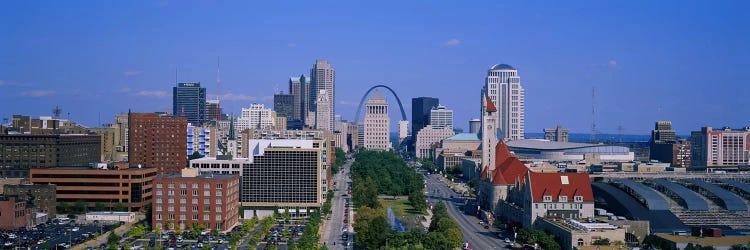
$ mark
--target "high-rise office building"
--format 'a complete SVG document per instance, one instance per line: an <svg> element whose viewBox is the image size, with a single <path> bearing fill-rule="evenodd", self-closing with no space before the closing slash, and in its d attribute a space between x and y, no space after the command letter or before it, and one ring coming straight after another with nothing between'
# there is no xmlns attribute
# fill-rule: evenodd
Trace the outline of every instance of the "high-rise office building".
<svg viewBox="0 0 750 250"><path fill-rule="evenodd" d="M412 124L411 135L415 137L419 130L430 124L430 114L433 107L437 107L439 104L439 99L431 97L419 97L417 98L412 98Z"/></svg>
<svg viewBox="0 0 750 250"><path fill-rule="evenodd" d="M747 165L750 164L750 127L739 129L733 129L726 127L720 130L714 130L710 127L704 127L699 131L693 131L691 134L691 142L692 166L697 167L711 167Z"/></svg>
<svg viewBox="0 0 750 250"><path fill-rule="evenodd" d="M672 127L671 121L657 121L656 123L649 142L649 158L660 162L671 163L673 167L691 167L691 146L690 141L676 138L676 132Z"/></svg>
<svg viewBox="0 0 750 250"><path fill-rule="evenodd" d="M296 77L291 77L289 80L289 92L293 97L293 109L291 118L288 120L298 120L304 122L305 117L309 110L309 98L310 78L303 75Z"/></svg>
<svg viewBox="0 0 750 250"><path fill-rule="evenodd" d="M282 92L274 95L274 110L277 116L282 116L288 118L292 118L294 115L294 96L291 94L285 94Z"/></svg>
<svg viewBox="0 0 750 250"><path fill-rule="evenodd" d="M242 131L246 129L271 129L274 125L274 118L272 114L273 111L271 109L265 108L264 104L253 103L249 108L242 108L242 112L241 117L237 119L236 126L236 131Z"/></svg>
<svg viewBox="0 0 750 250"><path fill-rule="evenodd" d="M330 114L331 110L330 105L333 105L329 99L327 99L331 96L327 94L327 90L322 89L318 95L318 99L316 101L316 117L315 128L319 130L325 130L329 132L334 132L334 123L333 114Z"/></svg>
<svg viewBox="0 0 750 250"><path fill-rule="evenodd" d="M200 86L200 83L179 83L177 87L173 87L173 115L177 117L182 117L186 118L188 122L197 125L203 124L206 120L206 89Z"/></svg>
<svg viewBox="0 0 750 250"><path fill-rule="evenodd" d="M438 147L440 142L445 139L455 135L452 127L442 126L444 127L437 128L432 125L427 125L418 132L416 136L416 140L415 153L417 158L428 159L433 159L436 157L434 149Z"/></svg>
<svg viewBox="0 0 750 250"><path fill-rule="evenodd" d="M207 100L206 103L206 121L221 121L222 119L222 109L219 100Z"/></svg>
<svg viewBox="0 0 750 250"><path fill-rule="evenodd" d="M524 90L520 83L520 78L516 69L509 65L505 64L496 64L489 69L485 82L484 91L487 96L489 96L498 110L497 114L497 127L501 130L503 138L510 140L518 140L524 138L524 111L525 107L524 100Z"/></svg>
<svg viewBox="0 0 750 250"><path fill-rule="evenodd" d="M317 60L311 70L311 81L309 95L310 104L309 107L310 111L316 111L316 124L322 123L328 127L315 126L321 129L325 129L331 132L333 131L335 108L335 71L327 61L328 60ZM320 107L324 107L328 110L320 110L316 109L320 106L316 103L320 100L324 100L327 102ZM322 93L327 94L326 98L321 99L318 95ZM321 112L325 116L317 115L318 112ZM325 122L320 121L325 119L329 121ZM323 92L320 90L326 90Z"/></svg>
<svg viewBox="0 0 750 250"><path fill-rule="evenodd" d="M187 129L187 155L189 156L197 152L202 156L207 157L213 157L217 155L218 149L218 135L216 126L193 126L192 124L188 124Z"/></svg>
<svg viewBox="0 0 750 250"><path fill-rule="evenodd" d="M129 118L128 113L120 113L115 116L115 123L117 127L120 137L119 143L117 147L117 152L124 153L128 152L129 134L129 122L128 124Z"/></svg>
<svg viewBox="0 0 750 250"><path fill-rule="evenodd" d="M187 130L187 122L185 118L181 118L166 116L155 113L130 113L129 117L129 134L130 136L128 158L131 166L139 165L156 168L159 174L178 173L186 166L187 154L186 146Z"/></svg>
<svg viewBox="0 0 750 250"><path fill-rule="evenodd" d="M390 120L388 114L388 105L386 99L377 89L370 97L366 103L366 114L364 118L364 148L368 150L387 150L391 149L391 144L389 139L390 135Z"/></svg>
<svg viewBox="0 0 750 250"><path fill-rule="evenodd" d="M438 129L447 128L453 129L453 110L447 109L445 106L439 105L433 108L430 112L430 125L432 125L432 128Z"/></svg>
<svg viewBox="0 0 750 250"><path fill-rule="evenodd" d="M555 128L546 128L542 131L545 133L545 138L546 140L562 142L568 142L569 140L569 129L563 127L559 125Z"/></svg>

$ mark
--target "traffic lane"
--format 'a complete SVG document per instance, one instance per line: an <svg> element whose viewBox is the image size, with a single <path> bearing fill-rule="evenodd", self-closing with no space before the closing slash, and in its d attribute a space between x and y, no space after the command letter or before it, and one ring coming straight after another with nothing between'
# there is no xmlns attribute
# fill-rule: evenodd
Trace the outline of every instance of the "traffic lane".
<svg viewBox="0 0 750 250"><path fill-rule="evenodd" d="M335 176L336 183L334 193L334 197L332 201L331 219L326 221L326 227L322 238L325 245L330 249L343 249L341 242L341 236L343 225L345 203L343 194L346 193L348 181L346 177L352 162L348 161L342 168L342 171Z"/></svg>
<svg viewBox="0 0 750 250"><path fill-rule="evenodd" d="M433 187L439 191L439 195L442 200L448 201L447 205L449 214L450 215L459 222L459 226L463 228L462 230L470 233L468 238L470 243L477 249L505 249L501 240L497 238L495 233L491 230L488 230L478 225L479 220L473 216L469 216L456 209L456 204L463 201L463 198L456 198L459 194L450 189L447 185L435 177L431 176L433 180ZM449 196L453 196L455 198L449 198Z"/></svg>

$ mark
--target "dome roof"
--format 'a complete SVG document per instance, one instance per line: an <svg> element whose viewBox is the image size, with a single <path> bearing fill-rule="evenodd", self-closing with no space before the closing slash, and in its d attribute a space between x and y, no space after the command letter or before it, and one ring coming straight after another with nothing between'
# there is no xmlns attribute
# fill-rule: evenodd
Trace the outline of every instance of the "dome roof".
<svg viewBox="0 0 750 250"><path fill-rule="evenodd" d="M496 65L492 66L491 70L517 70L511 66L507 64L494 64Z"/></svg>

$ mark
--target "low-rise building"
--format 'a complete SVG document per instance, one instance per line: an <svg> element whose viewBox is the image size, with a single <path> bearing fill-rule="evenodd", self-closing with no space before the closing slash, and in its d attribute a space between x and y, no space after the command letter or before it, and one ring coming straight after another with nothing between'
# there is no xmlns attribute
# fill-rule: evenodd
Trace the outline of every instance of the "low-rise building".
<svg viewBox="0 0 750 250"><path fill-rule="evenodd" d="M434 159L436 156L435 152L435 148L438 148L441 141L454 135L455 135L452 127L435 128L431 125L428 125L423 128L419 130L418 134L416 136L416 157L421 158Z"/></svg>
<svg viewBox="0 0 750 250"><path fill-rule="evenodd" d="M136 221L136 214L133 212L118 212L100 211L95 212L89 212L85 214L85 220L93 222L96 221L102 222L105 221L112 221L123 222L127 223Z"/></svg>
<svg viewBox="0 0 750 250"><path fill-rule="evenodd" d="M4 190L4 194L25 198L32 206L32 212L37 213L44 213L51 217L56 217L56 207L57 203L56 196L56 186L53 184L17 184L15 185L5 185Z"/></svg>
<svg viewBox="0 0 750 250"><path fill-rule="evenodd" d="M152 201L153 215L151 219L155 228L162 228L168 230L174 230L178 227L183 230L192 228L200 224L204 225L209 229L215 229L221 231L231 230L239 221L239 175L200 173L198 169L187 168L182 170L182 174L171 174L160 176L154 180L154 197Z"/></svg>
<svg viewBox="0 0 750 250"><path fill-rule="evenodd" d="M70 204L81 201L85 203L90 208L96 207L97 203L111 208L120 203L131 211L138 211L151 202L152 194L152 183L157 173L157 169L149 167L119 167L103 164L96 167L81 166L65 167L58 167L42 169L31 169L30 182L34 184L54 184L56 188L56 202L61 203L66 203Z"/></svg>
<svg viewBox="0 0 750 250"><path fill-rule="evenodd" d="M581 247L593 245L595 241L600 240L607 239L611 242L618 241L624 243L625 239L626 229L621 227L604 222L589 222L571 219L547 218L543 218L536 221L534 227L554 235L563 250L570 250L577 249Z"/></svg>
<svg viewBox="0 0 750 250"><path fill-rule="evenodd" d="M13 230L27 226L31 226L31 214L27 206L26 200L21 198L17 196L10 196L2 195L0 198L0 229L5 230Z"/></svg>
<svg viewBox="0 0 750 250"><path fill-rule="evenodd" d="M750 242L750 235L734 236L708 237L700 237L684 235L660 234L655 234L656 238L657 246L659 246L663 249L685 249L690 243L694 246L700 245L701 246L710 246L717 250L731 250L733 245L743 245Z"/></svg>

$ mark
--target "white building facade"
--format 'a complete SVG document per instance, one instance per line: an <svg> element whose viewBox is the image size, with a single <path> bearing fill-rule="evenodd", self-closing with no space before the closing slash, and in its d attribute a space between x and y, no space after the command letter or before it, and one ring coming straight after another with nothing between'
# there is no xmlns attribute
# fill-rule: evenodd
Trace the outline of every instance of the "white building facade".
<svg viewBox="0 0 750 250"><path fill-rule="evenodd" d="M454 128L453 121L453 110L447 109L444 105L439 105L433 108L430 112L430 124L434 128Z"/></svg>
<svg viewBox="0 0 750 250"><path fill-rule="evenodd" d="M314 111L316 124L321 124L327 127L316 126L316 128L333 132L335 108L335 71L328 62L327 60L317 60L311 71L310 96L311 104L310 111ZM327 102L322 106L322 110L318 109L318 103L321 100ZM321 90L325 90L326 97L323 99L319 99L322 93ZM328 121L323 122L324 119Z"/></svg>
<svg viewBox="0 0 750 250"><path fill-rule="evenodd" d="M431 158L435 157L434 151L433 149L438 146L441 141L454 135L455 133L451 127L435 128L431 125L428 125L419 131L416 137L416 158Z"/></svg>
<svg viewBox="0 0 750 250"><path fill-rule="evenodd" d="M246 129L272 129L274 125L274 118L271 109L266 108L263 104L254 103L248 108L242 108L242 113L235 126L237 131L242 131Z"/></svg>
<svg viewBox="0 0 750 250"><path fill-rule="evenodd" d="M391 149L391 144L389 139L390 133L390 120L388 114L388 105L386 100L382 94L378 91L375 91L366 103L366 114L364 118L363 137L363 147L368 150L378 150L383 151Z"/></svg>
<svg viewBox="0 0 750 250"><path fill-rule="evenodd" d="M505 64L497 64L489 69L485 82L484 91L491 99L497 108L497 126L502 132L503 138L507 140L518 140L524 138L524 111L525 107L524 100L524 90L520 83L520 78L516 69L509 65Z"/></svg>

